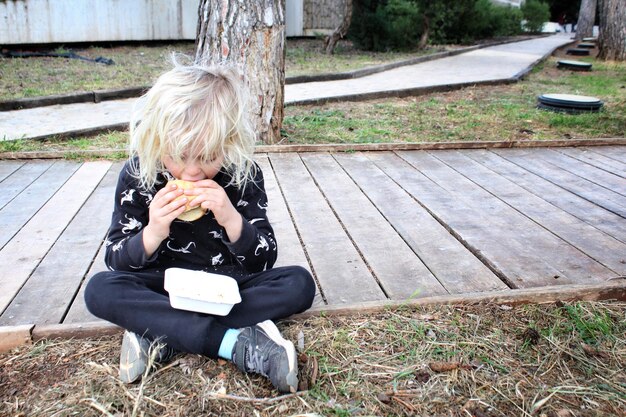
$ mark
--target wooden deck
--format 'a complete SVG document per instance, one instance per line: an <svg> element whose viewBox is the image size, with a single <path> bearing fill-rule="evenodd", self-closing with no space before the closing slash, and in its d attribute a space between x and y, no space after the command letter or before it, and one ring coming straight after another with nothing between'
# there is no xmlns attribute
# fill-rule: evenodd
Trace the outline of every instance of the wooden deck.
<svg viewBox="0 0 626 417"><path fill-rule="evenodd" d="M315 305L355 307L369 302L559 286L603 284L626 274L626 146L601 146L582 148L555 148L334 153L298 153L260 154L257 158L264 171L270 202L269 214L279 241L279 265L298 264L309 268L319 285ZM85 283L93 273L104 268L102 244L110 218L114 188L121 164L102 161L81 163L58 160L0 161L0 326L94 322L95 318L85 310L82 294Z"/></svg>

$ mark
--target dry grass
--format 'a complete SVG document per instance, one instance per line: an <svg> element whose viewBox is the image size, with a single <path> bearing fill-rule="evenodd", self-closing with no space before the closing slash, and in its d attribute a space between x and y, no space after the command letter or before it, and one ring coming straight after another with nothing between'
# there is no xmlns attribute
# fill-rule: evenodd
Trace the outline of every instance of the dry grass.
<svg viewBox="0 0 626 417"><path fill-rule="evenodd" d="M283 143L365 143L534 140L615 137L623 137L626 130L626 64L594 61L594 71L585 73L556 70L557 55L538 67L523 81L510 85L473 87L445 93L435 93L417 97L382 99L357 102L330 103L319 106L288 106L285 111ZM575 115L547 112L536 108L538 95L557 92L598 97L605 103L601 112Z"/></svg>
<svg viewBox="0 0 626 417"><path fill-rule="evenodd" d="M0 100L6 100L87 91L150 86L160 74L171 67L170 56L174 52L190 56L194 55L194 41L182 41L169 43L133 43L124 45L74 46L62 46L51 52L63 53L72 52L92 60L100 56L113 60L115 65L106 65L74 59L47 57L15 58L5 58L0 55ZM450 49L455 49L459 46L432 47L421 51L400 53L396 52L375 53L356 50L349 41L341 41L338 46L334 55L326 55L323 51L323 39L289 39L286 45L285 76L306 75L348 71L396 61Z"/></svg>
<svg viewBox="0 0 626 417"><path fill-rule="evenodd" d="M63 341L47 341L0 356L0 414L9 416L163 416L222 415L259 416L282 415L327 415L520 416L622 416L626 411L626 304L615 302L580 302L510 307L497 305L445 306L422 308L405 307L371 315L354 314L350 317L320 317L284 322L281 327L290 339L296 340L301 332L304 338L304 351L300 354L302 391L295 395L279 396L263 378L241 374L231 363L206 359L196 355L184 355L153 373L141 385L125 386L116 379L119 339Z"/></svg>

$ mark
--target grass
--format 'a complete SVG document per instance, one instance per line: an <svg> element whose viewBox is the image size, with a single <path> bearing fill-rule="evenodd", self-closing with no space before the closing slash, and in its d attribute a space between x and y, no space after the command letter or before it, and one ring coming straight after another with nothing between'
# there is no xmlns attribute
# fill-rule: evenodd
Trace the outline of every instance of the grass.
<svg viewBox="0 0 626 417"><path fill-rule="evenodd" d="M365 52L354 48L350 42L344 41L339 42L333 55L327 55L322 52L322 40L288 39L286 45L286 76L309 75L336 72L345 72L366 67L404 60L445 50L457 48L453 46L440 47L434 46L422 50L409 52Z"/></svg>
<svg viewBox="0 0 626 417"><path fill-rule="evenodd" d="M557 58L550 58L531 73L526 80L513 85L468 88L463 90L401 99L386 99L349 103L331 103L320 106L307 106L287 107L285 111L283 143L299 144L320 143L406 142L530 140L611 137L623 137L626 127L626 63L594 64L594 71L589 73L563 72L555 68ZM601 98L606 104L601 112L576 115L547 112L535 108L537 95L554 92L587 95Z"/></svg>
<svg viewBox="0 0 626 417"><path fill-rule="evenodd" d="M22 98L72 93L74 92L147 86L151 85L160 74L170 67L169 58L172 52L193 54L193 42L143 45L136 44L106 47L60 47L53 51L64 53L72 51L79 55L93 59L100 56L111 59L115 62L113 66L73 59L47 57L29 58L8 58L0 57L0 101Z"/></svg>
<svg viewBox="0 0 626 417"><path fill-rule="evenodd" d="M358 102L345 102L314 106L289 106L285 108L281 144L373 143L473 141L499 141L623 137L626 130L626 63L596 61L592 58L584 58L595 65L592 72L577 72L556 70L556 60L567 57L560 51L538 66L521 82L509 85L467 88L462 90L400 99L391 98ZM401 54L360 55L345 44L339 48L338 54L330 58L320 53L321 41L300 41L293 41L287 52L288 71L324 72L328 69L341 70L344 62L356 61L355 66L374 63L374 59L389 60L404 58ZM111 149L124 153L128 133L112 132L75 140L57 138L41 141L26 141L0 142L0 153L35 150L56 150L69 153L86 150ZM605 104L601 112L575 115L548 112L536 109L536 99L539 94L555 92L585 95L601 98ZM137 56L149 47L135 46L125 51L126 57ZM166 51L162 48L152 47L161 52L149 58L151 62L165 62ZM0 59L2 65L6 64L7 59ZM10 85L14 82L0 80ZM48 83L43 81L38 88Z"/></svg>
<svg viewBox="0 0 626 417"><path fill-rule="evenodd" d="M286 336L295 341L300 331L304 336L304 350L300 352L301 390L297 395L279 396L263 377L242 374L230 363L185 354L150 375L141 385L125 386L117 380L117 359L120 343L119 337L84 340L39 342L0 356L0 414L37 416L168 415L306 415L310 416L411 415L448 416L620 416L626 414L626 376L622 371L626 365L626 304L617 302L560 302L555 304L525 305L509 308L494 304L393 308L377 314L355 314L349 317L326 315L283 322L281 328Z"/></svg>
<svg viewBox="0 0 626 417"><path fill-rule="evenodd" d="M52 51L56 53L74 52L79 55L93 59L100 56L114 60L115 65L107 65L73 59L47 57L29 58L8 58L0 57L0 101L22 98L72 93L73 92L148 86L163 72L170 68L170 56L174 52L192 56L194 52L194 42L178 42L165 44L157 43L145 44L115 45L110 47L96 46L67 47L61 46ZM410 58L439 51L444 48L434 47L419 52L405 53L388 52L384 53L368 53L356 50L349 42L343 41L339 43L335 54L330 56L322 53L322 39L291 39L287 41L286 58L286 76L348 71L361 68Z"/></svg>

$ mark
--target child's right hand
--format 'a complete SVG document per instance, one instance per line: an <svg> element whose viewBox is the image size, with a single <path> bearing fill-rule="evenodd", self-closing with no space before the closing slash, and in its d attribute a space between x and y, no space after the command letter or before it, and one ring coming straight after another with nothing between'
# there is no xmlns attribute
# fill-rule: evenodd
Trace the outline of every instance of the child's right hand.
<svg viewBox="0 0 626 417"><path fill-rule="evenodd" d="M185 206L188 201L186 197L176 199L183 195L184 190L176 186L176 184L170 184L157 192L154 197L149 207L149 220L148 224L143 231L143 242L147 257L150 257L158 248L163 240L168 237L170 230L170 226L173 220L185 211Z"/></svg>

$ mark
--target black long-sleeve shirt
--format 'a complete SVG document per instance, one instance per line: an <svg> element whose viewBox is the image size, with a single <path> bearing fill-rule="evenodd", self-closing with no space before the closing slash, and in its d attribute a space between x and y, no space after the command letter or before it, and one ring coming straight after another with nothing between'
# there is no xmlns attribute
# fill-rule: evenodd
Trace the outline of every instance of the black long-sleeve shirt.
<svg viewBox="0 0 626 417"><path fill-rule="evenodd" d="M243 191L232 185L228 185L231 178L226 172L221 171L213 178L225 191L233 205L243 218L243 226L240 238L235 242L230 242L224 228L219 225L210 210L197 221L187 222L176 219L171 224L169 237L163 241L157 251L148 259L143 245L142 236L144 227L149 223L149 205L157 191L163 187L172 176L167 172L158 175L155 189L148 191L141 187L138 180L130 173L130 162L127 162L121 172L117 183L113 215L106 242L105 264L112 270L127 271L156 270L160 272L169 267L175 267L219 273L233 276L262 271L272 267L277 258L277 247L272 228L267 217L267 198L261 169L257 166L254 181L248 183Z"/></svg>

